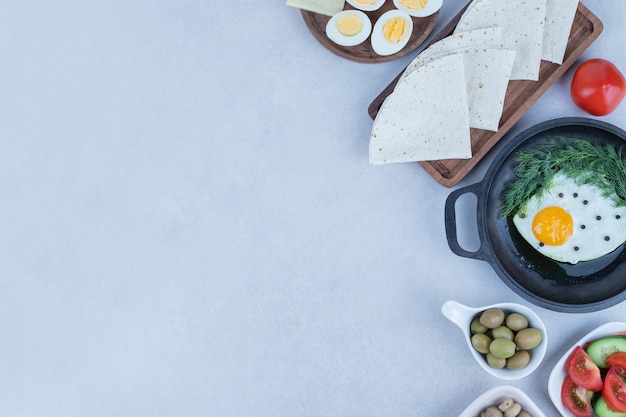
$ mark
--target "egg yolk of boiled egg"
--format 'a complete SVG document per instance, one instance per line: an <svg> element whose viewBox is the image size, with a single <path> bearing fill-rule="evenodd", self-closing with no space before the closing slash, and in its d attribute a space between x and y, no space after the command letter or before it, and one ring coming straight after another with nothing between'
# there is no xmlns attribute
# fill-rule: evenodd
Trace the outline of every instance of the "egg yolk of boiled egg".
<svg viewBox="0 0 626 417"><path fill-rule="evenodd" d="M391 43L398 43L402 40L405 30L406 22L404 18L400 17L395 17L386 22L383 28L383 35L385 39Z"/></svg>
<svg viewBox="0 0 626 417"><path fill-rule="evenodd" d="M366 5L370 6L376 4L377 0L355 0L355 2L361 5Z"/></svg>
<svg viewBox="0 0 626 417"><path fill-rule="evenodd" d="M348 36L353 36L357 34L361 31L363 27L363 23L361 19L355 14L349 13L351 14L346 14L337 19L336 23L337 29L341 34Z"/></svg>
<svg viewBox="0 0 626 417"><path fill-rule="evenodd" d="M400 4L406 8L407 9L413 11L417 11L421 10L425 7L428 0L399 0Z"/></svg>
<svg viewBox="0 0 626 417"><path fill-rule="evenodd" d="M550 206L539 211L535 216L532 223L532 231L538 241L546 245L555 246L563 245L572 235L573 231L573 221L572 217L567 211L560 207L554 206Z"/></svg>

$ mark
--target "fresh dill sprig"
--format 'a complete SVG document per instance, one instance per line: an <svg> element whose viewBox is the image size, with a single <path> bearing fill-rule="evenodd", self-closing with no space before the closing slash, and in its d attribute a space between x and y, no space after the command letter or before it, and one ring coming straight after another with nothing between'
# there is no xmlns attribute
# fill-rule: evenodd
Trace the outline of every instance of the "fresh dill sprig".
<svg viewBox="0 0 626 417"><path fill-rule="evenodd" d="M578 184L589 184L597 186L602 192L604 196L611 199L616 206L626 206L626 163L622 154L622 150L610 145L601 146L582 139L574 138L569 139L558 138L529 151L519 152L516 158L517 166L513 169L517 179L506 185L499 214L504 217L513 216L535 193L539 197L550 187L554 175L559 171L572 179Z"/></svg>

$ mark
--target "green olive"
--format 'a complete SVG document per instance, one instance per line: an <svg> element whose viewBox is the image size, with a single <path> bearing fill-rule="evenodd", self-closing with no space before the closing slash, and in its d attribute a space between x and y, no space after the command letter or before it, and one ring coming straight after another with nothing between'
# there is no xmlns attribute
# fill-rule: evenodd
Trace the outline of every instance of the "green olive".
<svg viewBox="0 0 626 417"><path fill-rule="evenodd" d="M506 368L513 370L518 370L523 368L527 366L530 361L530 355L528 351L524 350L518 350L515 354L506 360Z"/></svg>
<svg viewBox="0 0 626 417"><path fill-rule="evenodd" d="M535 328L527 328L523 329L516 333L514 341L517 346L522 350L528 350L532 349L536 347L540 344L542 340L542 336L541 331Z"/></svg>
<svg viewBox="0 0 626 417"><path fill-rule="evenodd" d="M489 347L492 341L488 336L482 333L478 333L473 335L471 339L472 346L479 352L485 354L489 352Z"/></svg>
<svg viewBox="0 0 626 417"><path fill-rule="evenodd" d="M481 416L488 417L503 417L503 413L495 406L491 406L484 410L485 411L481 413Z"/></svg>
<svg viewBox="0 0 626 417"><path fill-rule="evenodd" d="M509 328L505 326L500 326L492 330L492 334L494 339L499 338L504 338L513 341L514 337L514 335L513 331Z"/></svg>
<svg viewBox="0 0 626 417"><path fill-rule="evenodd" d="M480 316L480 323L484 326L488 328L493 329L500 326L504 323L505 316L504 312L500 309L495 308L491 308L484 311Z"/></svg>
<svg viewBox="0 0 626 417"><path fill-rule="evenodd" d="M488 329L480 323L480 319L481 318L477 317L472 320L472 321L470 325L470 330L472 334L483 333L487 332Z"/></svg>
<svg viewBox="0 0 626 417"><path fill-rule="evenodd" d="M498 358L502 358L506 359L514 355L516 349L516 345L513 341L506 339L502 338L498 338L493 340L489 347L489 352Z"/></svg>
<svg viewBox="0 0 626 417"><path fill-rule="evenodd" d="M506 318L505 322L507 327L514 331L518 331L522 329L527 328L529 323L526 317L519 313L510 313Z"/></svg>
<svg viewBox="0 0 626 417"><path fill-rule="evenodd" d="M492 354L491 353L487 353L486 358L487 362L491 367L496 369L500 369L504 368L507 362L507 359L502 358L498 358Z"/></svg>
<svg viewBox="0 0 626 417"><path fill-rule="evenodd" d="M518 403L514 403L513 405L504 411L504 416L502 417L517 417L521 411L521 405Z"/></svg>

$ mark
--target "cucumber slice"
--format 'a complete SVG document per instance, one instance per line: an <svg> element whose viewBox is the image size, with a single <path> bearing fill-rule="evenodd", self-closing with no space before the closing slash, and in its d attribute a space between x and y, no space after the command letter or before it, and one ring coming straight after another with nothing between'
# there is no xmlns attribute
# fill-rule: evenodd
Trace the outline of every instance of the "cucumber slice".
<svg viewBox="0 0 626 417"><path fill-rule="evenodd" d="M595 403L593 407L595 413L597 417L626 417L626 413L622 413L611 410L608 406L606 402L603 397L600 397Z"/></svg>
<svg viewBox="0 0 626 417"><path fill-rule="evenodd" d="M606 368L607 366L605 362L606 358L612 353L619 351L626 352L626 337L622 336L607 336L593 341L586 349L589 356L596 365L601 368Z"/></svg>

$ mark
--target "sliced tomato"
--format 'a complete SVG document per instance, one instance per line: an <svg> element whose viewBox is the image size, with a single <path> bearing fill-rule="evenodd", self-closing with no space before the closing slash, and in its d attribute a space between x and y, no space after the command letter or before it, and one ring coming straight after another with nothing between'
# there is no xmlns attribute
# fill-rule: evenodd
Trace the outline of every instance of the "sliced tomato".
<svg viewBox="0 0 626 417"><path fill-rule="evenodd" d="M591 392L575 384L569 376L566 376L563 382L561 393L561 399L564 406L576 417L593 417L593 411L590 400Z"/></svg>
<svg viewBox="0 0 626 417"><path fill-rule="evenodd" d="M608 356L605 361L608 367L614 369L621 377L626 377L626 352L617 351L613 353Z"/></svg>
<svg viewBox="0 0 626 417"><path fill-rule="evenodd" d="M626 384L622 378L617 373L613 367L606 373L602 394L608 406L613 410L622 413L626 413Z"/></svg>
<svg viewBox="0 0 626 417"><path fill-rule="evenodd" d="M574 383L579 386L590 391L598 391L602 390L603 384L600 369L591 359L582 347L576 346L568 358L567 363L567 370L568 374Z"/></svg>

